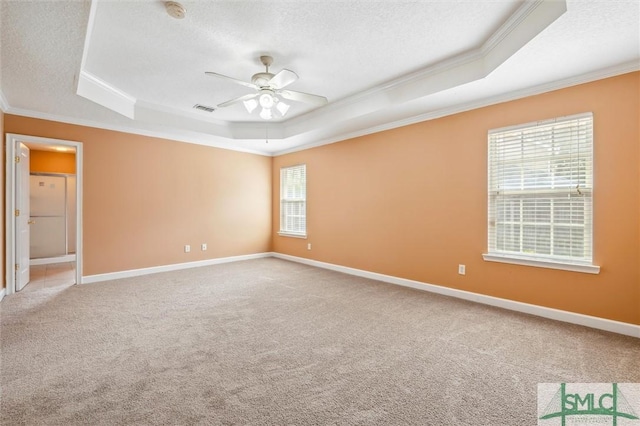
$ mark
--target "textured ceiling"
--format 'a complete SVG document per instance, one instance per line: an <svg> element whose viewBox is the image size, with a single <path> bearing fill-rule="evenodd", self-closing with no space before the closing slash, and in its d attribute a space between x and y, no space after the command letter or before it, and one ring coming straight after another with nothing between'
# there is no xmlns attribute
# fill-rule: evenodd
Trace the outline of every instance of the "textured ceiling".
<svg viewBox="0 0 640 426"><path fill-rule="evenodd" d="M519 96L640 69L640 3L636 0L554 1L301 1L181 1L188 13L180 21L166 14L164 2L155 0L33 1L0 0L0 85L3 107L7 112L167 137L179 140L270 154L316 145ZM246 112L240 103L208 113L193 109L193 104L215 105L253 90L203 73L212 71L248 81L254 73L264 70L258 58L265 53L274 57L273 73L285 68L295 71L300 77L289 89L326 96L330 103L320 108L294 102L286 118L266 122Z"/></svg>
<svg viewBox="0 0 640 426"><path fill-rule="evenodd" d="M474 48L489 37L515 10L520 2L465 3L454 6L441 2L419 2L391 4L363 2L183 2L188 16L182 20L171 19L164 11L161 2L142 2L100 2L97 10L86 67L88 71L138 99L189 111L195 103L217 104L249 91L244 87L204 75L204 71L214 71L248 81L253 74L263 70L258 57L265 53L274 56L273 71L288 67L301 77L291 88L306 92L317 93L335 101ZM251 118L240 105L216 111L215 118L227 120L247 120ZM295 104L291 112L299 113L309 109L303 104ZM431 17L438 17L445 25L433 25Z"/></svg>

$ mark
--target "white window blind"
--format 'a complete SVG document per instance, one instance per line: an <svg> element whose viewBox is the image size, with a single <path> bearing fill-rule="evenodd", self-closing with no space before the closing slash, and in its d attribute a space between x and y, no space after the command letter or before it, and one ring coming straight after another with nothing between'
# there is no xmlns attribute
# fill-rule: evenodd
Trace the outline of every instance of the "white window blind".
<svg viewBox="0 0 640 426"><path fill-rule="evenodd" d="M280 175L280 233L297 236L306 236L306 165L303 164L289 167L281 168Z"/></svg>
<svg viewBox="0 0 640 426"><path fill-rule="evenodd" d="M489 181L488 244L489 254L508 255L546 261L583 264L592 264L592 198L593 176L593 114L588 113L545 122L489 131Z"/></svg>

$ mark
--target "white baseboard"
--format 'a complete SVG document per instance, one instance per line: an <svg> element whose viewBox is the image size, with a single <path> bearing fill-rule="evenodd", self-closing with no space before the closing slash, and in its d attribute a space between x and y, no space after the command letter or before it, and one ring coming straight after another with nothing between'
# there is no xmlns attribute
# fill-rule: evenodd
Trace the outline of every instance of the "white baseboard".
<svg viewBox="0 0 640 426"><path fill-rule="evenodd" d="M0 288L0 301L2 301L6 293L6 288L2 288L1 290Z"/></svg>
<svg viewBox="0 0 640 426"><path fill-rule="evenodd" d="M212 259L176 264L167 265L108 273L85 276L82 277L82 284L87 284L145 275L163 272L173 271L192 268L219 264L247 260L260 258L271 257L271 252L260 253Z"/></svg>
<svg viewBox="0 0 640 426"><path fill-rule="evenodd" d="M67 254L69 255L57 256L58 257L44 258L30 259L30 266L41 265L60 263L67 262L72 262L76 261L76 254Z"/></svg>
<svg viewBox="0 0 640 426"><path fill-rule="evenodd" d="M640 338L640 326L592 316L509 300L417 281L382 274L318 261L274 252L266 252L255 254L236 256L146 268L86 276L82 277L82 283L87 284L164 272L267 257L274 257L370 279L453 297L492 306L592 328ZM3 288L0 292L0 301L5 293Z"/></svg>
<svg viewBox="0 0 640 426"><path fill-rule="evenodd" d="M640 339L640 326L592 316L535 305L475 293L426 283L362 270L279 253L272 253L273 257L292 261L348 274L435 293L497 307L565 322L635 337Z"/></svg>

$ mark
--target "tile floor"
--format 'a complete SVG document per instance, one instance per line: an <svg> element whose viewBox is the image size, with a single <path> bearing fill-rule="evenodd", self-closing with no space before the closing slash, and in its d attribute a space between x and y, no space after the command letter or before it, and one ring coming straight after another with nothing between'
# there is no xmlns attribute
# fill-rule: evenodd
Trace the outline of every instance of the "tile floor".
<svg viewBox="0 0 640 426"><path fill-rule="evenodd" d="M34 265L30 267L30 282L24 287L23 291L33 291L46 288L75 285L75 262L65 262L63 263L59 263L43 265Z"/></svg>

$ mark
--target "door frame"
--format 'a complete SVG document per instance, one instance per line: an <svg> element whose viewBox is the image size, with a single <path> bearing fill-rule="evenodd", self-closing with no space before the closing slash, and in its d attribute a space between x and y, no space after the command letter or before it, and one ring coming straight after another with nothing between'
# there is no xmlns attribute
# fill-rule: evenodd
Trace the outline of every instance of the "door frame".
<svg viewBox="0 0 640 426"><path fill-rule="evenodd" d="M16 164L14 159L17 154L16 149L16 143L21 142L31 145L54 145L75 148L76 182L76 266L76 284L82 284L82 261L83 257L82 234L82 196L83 178L82 159L83 154L81 142L8 133L6 133L6 147L5 206L5 237L6 241L5 248L5 261L6 295L15 294L16 282L16 272L14 266L16 262L16 236L15 232L16 224L15 214L16 204Z"/></svg>

